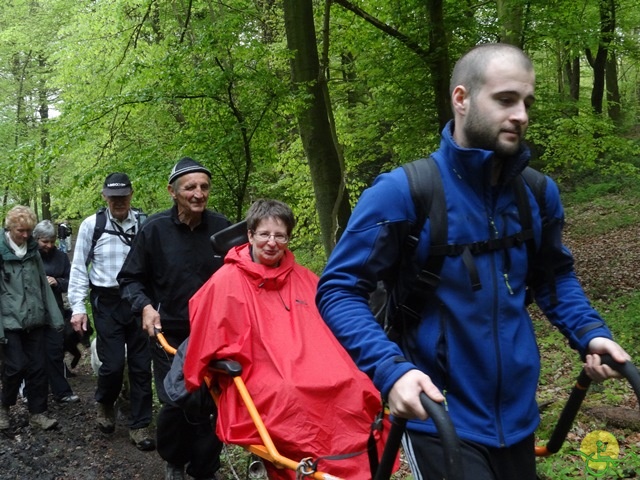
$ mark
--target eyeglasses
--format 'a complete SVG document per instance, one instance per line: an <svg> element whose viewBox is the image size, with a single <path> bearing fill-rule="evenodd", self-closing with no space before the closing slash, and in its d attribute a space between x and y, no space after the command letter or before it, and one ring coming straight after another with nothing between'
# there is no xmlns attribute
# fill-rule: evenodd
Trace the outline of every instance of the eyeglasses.
<svg viewBox="0 0 640 480"><path fill-rule="evenodd" d="M252 231L253 235L258 241L263 242L268 242L273 236L274 241L279 244L286 244L290 241L288 235L279 233L275 234L270 233L265 231L258 232Z"/></svg>

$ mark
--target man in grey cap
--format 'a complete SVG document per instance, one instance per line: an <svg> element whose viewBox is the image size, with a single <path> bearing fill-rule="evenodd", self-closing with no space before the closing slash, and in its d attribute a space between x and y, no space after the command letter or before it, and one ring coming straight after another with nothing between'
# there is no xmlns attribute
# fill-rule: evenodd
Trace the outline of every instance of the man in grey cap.
<svg viewBox="0 0 640 480"><path fill-rule="evenodd" d="M130 304L120 296L116 277L130 249L134 237L140 229L139 211L131 208L133 189L127 174L117 172L106 176L101 194L108 205L84 220L80 226L75 246L68 290L69 301L73 311L71 323L75 331L86 332L88 320L84 302L89 294L96 334L98 356L102 364L99 370L95 399L97 403L97 426L101 432L109 434L115 431L115 403L122 389L126 357L128 366L131 412L129 426L130 441L140 450L154 450L155 442L148 430L152 417L151 357L148 338L140 332L140 318L132 314Z"/></svg>
<svg viewBox="0 0 640 480"><path fill-rule="evenodd" d="M191 297L222 264L222 259L216 255L210 242L211 235L229 226L230 222L222 215L206 209L211 186L211 172L192 158L185 157L176 163L168 178L168 191L174 202L173 208L148 217L118 276L122 296L131 302L133 311L142 315L142 326L151 337L161 330L170 344L177 347L187 338L190 332L188 302ZM152 352L156 392L163 405L157 417L157 450L166 463L166 480L183 479L185 470L191 477L202 479L214 478L220 466L219 457L222 445L216 436L209 416L194 416L171 404L164 387L164 379L171 367L171 359L161 348L153 348Z"/></svg>

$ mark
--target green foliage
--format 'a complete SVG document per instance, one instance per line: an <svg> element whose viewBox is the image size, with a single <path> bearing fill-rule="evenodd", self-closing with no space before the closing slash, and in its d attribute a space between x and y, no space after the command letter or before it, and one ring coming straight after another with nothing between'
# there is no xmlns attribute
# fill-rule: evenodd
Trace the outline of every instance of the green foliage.
<svg viewBox="0 0 640 480"><path fill-rule="evenodd" d="M546 405L541 416L541 422L536 432L538 444L544 445L551 435L582 365L576 353L568 347L563 337L544 320L534 322L542 359L542 367L538 403ZM596 406L617 406L634 395L627 382L611 380L601 385L592 385L574 424L572 431L559 452L550 457L537 459L537 473L541 479L554 479L595 478L587 476L584 458L577 454L580 448L580 441L587 431L601 430L610 431L608 426L585 414L586 409ZM609 303L596 302L596 308L602 312L617 341L629 352L636 366L640 360L640 330L638 323L640 312L640 293L634 293ZM628 478L629 473L638 471L640 460L636 451L627 449L621 452L619 461L607 471L606 475L598 478ZM616 430L615 435L619 440L626 432Z"/></svg>
<svg viewBox="0 0 640 480"><path fill-rule="evenodd" d="M604 178L599 178L596 183L588 183L596 181L593 174L585 177L575 189L567 192L563 196L566 209L566 215L573 232L578 235L586 235L597 236L621 228L637 224L640 220L640 187L635 176L608 175ZM600 213L596 222L592 220L594 211Z"/></svg>
<svg viewBox="0 0 640 480"><path fill-rule="evenodd" d="M43 193L51 193L53 218L81 219L102 203L99 192L104 176L115 169L129 172L136 190L134 203L152 213L170 205L165 182L172 164L186 154L208 165L215 174L211 205L237 221L254 198L272 195L290 202L300 221L293 249L318 272L323 262L313 189L299 141L295 114L309 99L291 92L289 62L280 3L243 0L221 3L202 0L180 3L163 0L115 0L107 2L56 0L13 0L0 11L0 147L5 175L0 180L6 207L18 201L37 206ZM384 31L333 1L325 33L323 4L314 3L319 53L327 52L325 68L337 138L344 160L346 181L352 205L378 174L437 149L439 130L432 87L434 60L444 52L432 51L428 2L374 0L355 3L388 29ZM597 48L600 28L597 4L580 5L563 0L528 3L523 34L524 46L535 62L538 83L529 138L539 156L535 161L560 181L564 189L573 189L594 176L637 177L638 147L633 139L638 109L637 90L640 54L636 30L640 15L638 5L630 0L618 1L618 26L613 53L617 55L624 121L621 126L591 113L592 73L584 53ZM496 3L472 4L446 0L443 9L450 63L475 43L499 40L502 29ZM577 55L581 63L580 100L569 101L563 64ZM50 119L40 119L39 100L46 95Z"/></svg>
<svg viewBox="0 0 640 480"><path fill-rule="evenodd" d="M589 174L627 176L633 178L638 178L637 160L640 156L640 148L636 143L621 137L616 132L610 120L592 115L580 115L568 118L560 117L536 123L529 131L528 139L539 148L540 160L546 171L554 174L554 178L566 185L576 185L584 176Z"/></svg>
<svg viewBox="0 0 640 480"><path fill-rule="evenodd" d="M596 303L596 307L602 312L607 324L613 332L616 339L628 352L632 356L633 360L636 365L640 364L640 292L635 292L630 294L617 297L607 304L600 303Z"/></svg>

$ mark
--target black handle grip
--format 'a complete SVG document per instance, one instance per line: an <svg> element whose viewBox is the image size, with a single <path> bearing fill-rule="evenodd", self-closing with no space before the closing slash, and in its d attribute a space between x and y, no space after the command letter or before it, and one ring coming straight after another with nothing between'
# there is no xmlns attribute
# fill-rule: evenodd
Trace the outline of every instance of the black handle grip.
<svg viewBox="0 0 640 480"><path fill-rule="evenodd" d="M464 479L460 443L450 418L443 404L433 401L422 391L420 398L423 407L435 424L443 446L446 477L447 480L460 480ZM407 420L393 417L392 425L376 475L374 480L386 480L390 478L396 455L400 446L402 436L405 429Z"/></svg>
<svg viewBox="0 0 640 480"><path fill-rule="evenodd" d="M577 381L563 410L546 447L537 449L537 454L541 456L552 454L558 452L562 446L570 429L592 381L583 368L579 375ZM622 374L628 380L632 387L640 403L640 373L633 363L628 361L624 363L619 363L612 359L611 355L605 354L601 356L601 362Z"/></svg>

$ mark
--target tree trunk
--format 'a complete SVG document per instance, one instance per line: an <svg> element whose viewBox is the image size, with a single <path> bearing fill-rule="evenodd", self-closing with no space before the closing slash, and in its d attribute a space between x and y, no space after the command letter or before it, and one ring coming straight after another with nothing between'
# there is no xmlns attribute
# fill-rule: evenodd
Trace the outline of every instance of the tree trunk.
<svg viewBox="0 0 640 480"><path fill-rule="evenodd" d="M605 77L610 44L613 37L615 26L615 0L600 0L600 36L598 50L595 58L590 60L594 73L594 81L591 99L591 104L594 111L599 114L603 113L603 103L605 88Z"/></svg>
<svg viewBox="0 0 640 480"><path fill-rule="evenodd" d="M606 84L607 96L608 114L609 116L616 126L620 126L623 119L621 108L621 99L618 82L617 65L617 58L613 49L609 49L609 53L606 65Z"/></svg>
<svg viewBox="0 0 640 480"><path fill-rule="evenodd" d="M323 245L327 255L331 252L336 242L346 225L350 212L349 200L344 181L343 169L330 122L330 104L326 87L326 80L320 71L312 4L312 0L283 0L287 46L293 53L291 64L291 72L294 89L310 99L306 106L298 111L297 116L300 135L309 166L316 200L316 207L319 218Z"/></svg>
<svg viewBox="0 0 640 480"><path fill-rule="evenodd" d="M449 46L448 35L444 23L443 4L443 0L429 0L428 5L428 9L430 20L429 48L430 52L429 59L429 63L433 79L434 99L438 116L440 130L441 132L448 120L452 118L452 114L449 89L450 67Z"/></svg>
<svg viewBox="0 0 640 480"><path fill-rule="evenodd" d="M562 78L559 81L559 93L563 99L568 101L569 105L565 110L565 113L570 116L579 114L578 106L580 83L580 58L571 51L571 47L567 46L568 48L564 50L560 49L559 58L559 76Z"/></svg>
<svg viewBox="0 0 640 480"><path fill-rule="evenodd" d="M569 73L570 98L576 102L580 101L579 100L580 84L580 59L577 55L573 59L567 62L567 65Z"/></svg>
<svg viewBox="0 0 640 480"><path fill-rule="evenodd" d="M506 0L497 0L497 10L500 27L500 41L506 43L523 48L523 27L524 3L520 1Z"/></svg>
<svg viewBox="0 0 640 480"><path fill-rule="evenodd" d="M444 23L443 0L428 0L427 5L429 17L429 48L425 49L416 42L398 30L386 24L372 15L347 0L332 0L337 4L359 16L372 25L400 42L420 57L428 66L430 70L434 95L434 101L436 108L440 131L452 116L449 88L449 83L450 68L448 32Z"/></svg>
<svg viewBox="0 0 640 480"><path fill-rule="evenodd" d="M46 82L43 76L39 81L39 89L38 93L39 97L40 133L41 158L47 159L46 151L48 143L48 127L49 109ZM51 220L51 200L49 180L49 173L51 166L50 162L46 160L41 165L42 176L41 179L41 194L40 198L41 204L41 219L46 219ZM39 57L38 60L41 70L44 70L46 66L46 61L43 57Z"/></svg>

